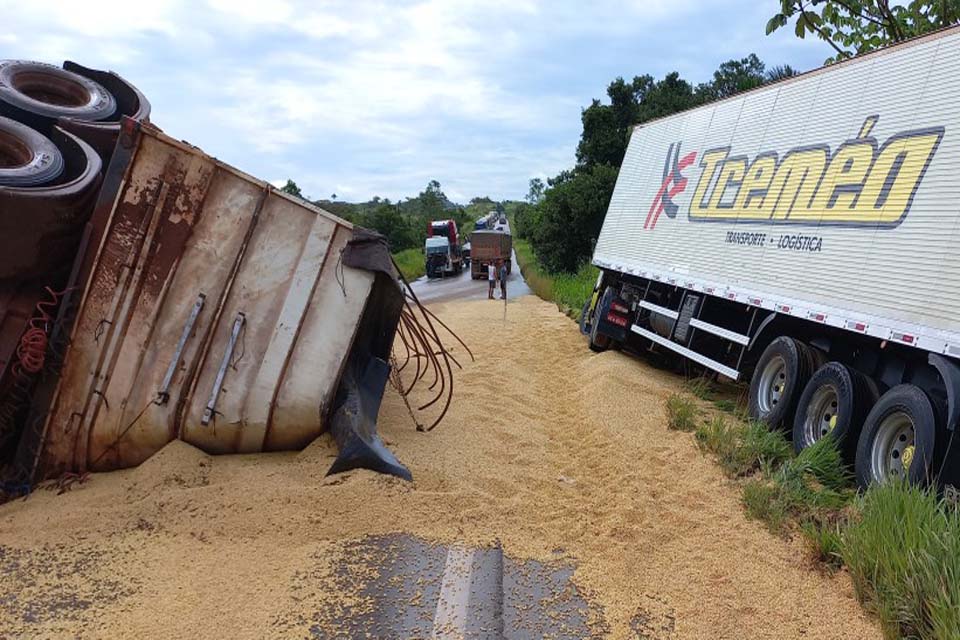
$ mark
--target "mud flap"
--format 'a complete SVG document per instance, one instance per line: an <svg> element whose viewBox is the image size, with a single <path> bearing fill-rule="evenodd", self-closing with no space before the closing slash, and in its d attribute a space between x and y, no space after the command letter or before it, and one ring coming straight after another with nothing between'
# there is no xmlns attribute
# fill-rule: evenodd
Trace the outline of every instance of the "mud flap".
<svg viewBox="0 0 960 640"><path fill-rule="evenodd" d="M412 474L385 445L376 430L377 416L390 372L389 359L403 304L403 296L385 239L381 235L357 227L343 254L343 265L375 272L375 280L356 334L349 358L341 377L328 424L339 449L339 455L327 473L329 475L358 468L365 468L411 480Z"/></svg>
<svg viewBox="0 0 960 640"><path fill-rule="evenodd" d="M412 474L385 445L376 430L377 416L391 367L380 358L370 357L364 366L354 362L350 363L343 375L339 391L338 408L331 419L331 432L339 448L339 455L326 474L330 475L358 468L366 468L412 481Z"/></svg>

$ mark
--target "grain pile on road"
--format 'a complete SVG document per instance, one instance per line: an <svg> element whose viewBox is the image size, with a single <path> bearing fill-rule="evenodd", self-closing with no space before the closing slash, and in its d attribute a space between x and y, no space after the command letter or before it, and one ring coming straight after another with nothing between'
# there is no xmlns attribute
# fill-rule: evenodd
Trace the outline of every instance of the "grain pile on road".
<svg viewBox="0 0 960 640"><path fill-rule="evenodd" d="M206 638L306 637L317 623L316 611L363 607L355 595L331 589L345 549L365 536L407 532L433 542L490 545L498 541L510 557L567 562L577 567L573 579L598 612L593 624L615 638L879 638L875 624L863 615L845 574L828 576L810 567L799 546L775 538L744 516L737 493L711 461L699 453L690 435L666 430L664 401L681 381L622 353L590 354L572 322L536 297L511 300L504 323L502 304L485 301L453 302L433 308L471 347L478 358L457 375L455 401L445 422L430 434L416 433L401 399L389 390L381 412L380 433L415 475L412 484L362 471L324 479L336 449L325 437L299 453L211 458L182 443L173 443L138 469L100 475L62 495L44 490L0 508L0 635L27 632L44 636Z"/></svg>

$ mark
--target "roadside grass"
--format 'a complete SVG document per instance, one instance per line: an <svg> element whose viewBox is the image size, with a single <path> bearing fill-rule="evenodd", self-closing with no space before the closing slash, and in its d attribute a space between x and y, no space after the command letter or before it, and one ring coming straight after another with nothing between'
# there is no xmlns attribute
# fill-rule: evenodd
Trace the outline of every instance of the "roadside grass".
<svg viewBox="0 0 960 640"><path fill-rule="evenodd" d="M831 440L824 438L795 457L787 460L776 470L749 481L744 488L744 502L748 515L764 522L771 532L785 536L797 527L802 531L805 525L812 534L814 526L818 532L827 524L837 521L841 516L841 512L852 500L854 493L850 487L850 479L837 448ZM818 544L828 542L819 536L811 536L807 541ZM817 547L814 555L823 556L826 550Z"/></svg>
<svg viewBox="0 0 960 640"><path fill-rule="evenodd" d="M718 462L728 475L734 478L744 476L759 470L775 468L791 457L792 450L791 446L781 433L768 430L762 423L753 421L746 424L728 421L722 416L715 416L709 421L703 423L696 428L695 435L698 445L715 456Z"/></svg>
<svg viewBox="0 0 960 640"><path fill-rule="evenodd" d="M408 281L412 281L424 275L426 271L425 262L425 258L422 250L418 248L411 248L393 254L394 259L402 274Z"/></svg>
<svg viewBox="0 0 960 640"><path fill-rule="evenodd" d="M531 290L544 300L555 302L563 313L575 319L579 319L579 315L584 303L589 299L592 294L599 270L589 263L584 263L575 274L547 272L539 263L533 250L528 241L514 237L513 246L521 272Z"/></svg>
<svg viewBox="0 0 960 640"><path fill-rule="evenodd" d="M689 391L698 398L705 401L710 401L713 399L714 385L710 378L704 375L686 380L686 385Z"/></svg>
<svg viewBox="0 0 960 640"><path fill-rule="evenodd" d="M513 237L513 248L516 254L518 266L527 284L536 295L547 301L553 301L553 282L538 263L532 248L528 241Z"/></svg>
<svg viewBox="0 0 960 640"><path fill-rule="evenodd" d="M878 615L886 638L948 639L960 637L960 512L942 502L934 492L898 482L889 482L868 490L858 504L859 514L842 534L841 551L844 564L848 567L858 597L867 608Z"/></svg>
<svg viewBox="0 0 960 640"><path fill-rule="evenodd" d="M694 403L687 398L680 394L672 394L667 400L668 428L675 430L688 432L693 431L697 428L696 421L698 410Z"/></svg>
<svg viewBox="0 0 960 640"><path fill-rule="evenodd" d="M561 308L566 308L575 313L578 319L584 304L592 295L599 272L598 268L587 262L582 264L576 273L570 274L562 273L553 275L554 282L553 287L554 299Z"/></svg>
<svg viewBox="0 0 960 640"><path fill-rule="evenodd" d="M722 399L714 401L714 406L719 410L728 413L733 413L736 411L737 407L736 401L729 399Z"/></svg>
<svg viewBox="0 0 960 640"><path fill-rule="evenodd" d="M800 530L806 543L807 548L812 557L826 566L832 571L838 569L843 566L843 531L847 521L841 517L835 521L821 522L810 521L800 524Z"/></svg>

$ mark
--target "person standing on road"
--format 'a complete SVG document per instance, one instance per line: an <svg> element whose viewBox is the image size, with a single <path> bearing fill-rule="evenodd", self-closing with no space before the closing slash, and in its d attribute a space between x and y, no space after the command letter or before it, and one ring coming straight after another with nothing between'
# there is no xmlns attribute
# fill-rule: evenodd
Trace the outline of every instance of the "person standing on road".
<svg viewBox="0 0 960 640"><path fill-rule="evenodd" d="M507 294L507 280L508 270L505 261L501 261L499 268L499 275L501 290L501 294L500 299L506 300Z"/></svg>
<svg viewBox="0 0 960 640"><path fill-rule="evenodd" d="M488 299L494 299L494 294L496 278L496 269L495 265L491 263L492 264L488 264L488 282L489 286L488 293Z"/></svg>

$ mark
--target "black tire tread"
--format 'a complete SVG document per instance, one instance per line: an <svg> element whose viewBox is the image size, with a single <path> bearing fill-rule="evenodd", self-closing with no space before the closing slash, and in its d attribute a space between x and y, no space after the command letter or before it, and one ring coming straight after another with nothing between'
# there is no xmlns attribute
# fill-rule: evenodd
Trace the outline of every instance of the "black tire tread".
<svg viewBox="0 0 960 640"><path fill-rule="evenodd" d="M807 406L816 390L824 384L831 383L838 389L839 410L845 419L839 422L834 430L834 435L837 445L845 459L852 463L855 457L859 433L867 414L877 399L872 395L875 385L871 385L868 378L858 371L839 362L833 361L823 364L812 374L799 399L793 423L793 437L794 449L798 453L806 446L803 437L803 424L806 418Z"/></svg>
<svg viewBox="0 0 960 640"><path fill-rule="evenodd" d="M880 423L885 416L897 409L906 410L914 416L915 432L915 448L914 461L911 465L908 479L912 484L925 485L929 482L934 451L936 444L937 418L932 402L920 388L912 384L898 384L884 393L869 412L857 443L855 465L856 480L861 489L866 489L872 482L872 475L870 471L870 451Z"/></svg>
<svg viewBox="0 0 960 640"><path fill-rule="evenodd" d="M757 363L751 382L749 396L749 413L755 419L762 420L771 428L785 427L789 430L792 426L797 403L807 382L817 367L817 363L822 356L820 351L790 336L778 336L765 349ZM759 383L759 376L768 360L778 354L783 357L789 369L795 369L792 386L787 401L766 417L761 416L756 400Z"/></svg>

